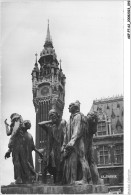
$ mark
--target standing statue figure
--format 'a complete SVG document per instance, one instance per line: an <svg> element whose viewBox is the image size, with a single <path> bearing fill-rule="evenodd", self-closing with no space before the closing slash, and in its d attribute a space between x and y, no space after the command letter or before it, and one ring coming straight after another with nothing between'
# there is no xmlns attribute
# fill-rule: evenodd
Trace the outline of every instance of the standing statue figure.
<svg viewBox="0 0 131 195"><path fill-rule="evenodd" d="M63 174L63 184L73 184L73 183L77 184L92 183L91 175L89 166L86 155L87 145L87 138L88 134L87 121L85 117L81 112L80 114L80 105L79 101L77 101L75 102L70 104L69 107L69 111L71 114L67 127L67 130L63 145L63 151L65 155L65 160Z"/></svg>
<svg viewBox="0 0 131 195"><path fill-rule="evenodd" d="M32 136L27 130L31 128L31 124L29 120L24 121L20 115L16 113L13 113L11 116L11 122L10 129L8 128L9 124L8 124L6 119L5 121L6 131L8 136L11 135L11 137L8 146L9 148L5 155L5 158L9 158L11 153L12 153L12 158L14 166L14 174L15 184L27 183L31 183L35 180L37 175L34 169L32 154L32 152L33 150L40 154L41 159L43 156L36 148L34 144L33 138Z"/></svg>
<svg viewBox="0 0 131 195"><path fill-rule="evenodd" d="M23 120L22 116L16 113L14 113L9 117L11 118L11 122L10 129L9 128L8 129L9 125L7 122L7 118L5 121L6 132L7 136L11 136L9 141L8 148L9 148L7 152L6 153L5 157L10 157L10 153L11 153L14 147L15 141L17 139L17 135L20 134L22 137L23 135L23 130L22 132L23 127L22 129L23 125Z"/></svg>
<svg viewBox="0 0 131 195"><path fill-rule="evenodd" d="M87 143L88 147L87 148L87 158L89 165L91 173L93 185L94 184L96 185L101 184L101 178L100 180L99 175L96 163L95 162L93 154L93 146L92 148L93 140L93 133L94 135L97 131L97 129L98 117L97 112L89 112L87 115L88 126L89 132L88 130Z"/></svg>
<svg viewBox="0 0 131 195"><path fill-rule="evenodd" d="M47 170L52 176L53 174L54 182L54 183L58 183L61 182L62 173L61 166L61 148L63 141L64 137L64 133L66 130L66 121L60 118L60 116L56 110L55 109L51 109L49 112L49 117L50 121L45 121L38 123L46 132L47 133L48 141L49 148L47 156L47 165L42 172L43 172L43 181L46 182L46 178Z"/></svg>

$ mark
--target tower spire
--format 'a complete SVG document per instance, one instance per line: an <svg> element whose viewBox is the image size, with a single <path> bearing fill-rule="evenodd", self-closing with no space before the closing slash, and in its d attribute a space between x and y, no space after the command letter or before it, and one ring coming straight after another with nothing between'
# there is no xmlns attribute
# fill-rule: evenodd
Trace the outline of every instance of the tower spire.
<svg viewBox="0 0 131 195"><path fill-rule="evenodd" d="M49 24L49 20L48 18L48 22L47 31L46 42L52 42L50 34Z"/></svg>
<svg viewBox="0 0 131 195"><path fill-rule="evenodd" d="M49 18L48 20L47 33L45 42L44 47L49 47L53 48L52 38L51 38L49 26Z"/></svg>
<svg viewBox="0 0 131 195"><path fill-rule="evenodd" d="M37 53L35 54L36 58L36 65L37 63L37 58L38 54Z"/></svg>

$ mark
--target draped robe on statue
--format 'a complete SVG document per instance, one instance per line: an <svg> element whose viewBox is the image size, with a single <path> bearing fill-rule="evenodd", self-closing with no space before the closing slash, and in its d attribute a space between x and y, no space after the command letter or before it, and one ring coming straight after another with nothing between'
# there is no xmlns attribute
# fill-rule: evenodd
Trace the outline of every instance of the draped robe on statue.
<svg viewBox="0 0 131 195"><path fill-rule="evenodd" d="M26 131L22 134L18 133L15 138L14 143L12 150L12 158L14 166L14 179L17 180L18 178L22 180L21 182L24 183L33 182L31 181L35 179L35 174L36 174L34 170L33 160L32 156L32 152L34 149L35 148L33 138L31 134Z"/></svg>
<svg viewBox="0 0 131 195"><path fill-rule="evenodd" d="M44 125L46 126L42 128L47 132L48 143L47 144L48 146L46 150L47 167L42 166L43 178L43 180L46 176L46 172L47 171L54 176L54 182L60 182L61 178L61 161L60 163L61 155L61 147L63 143L63 139L64 133L66 126L66 122L65 120L61 120L58 124ZM46 169L46 171L45 170L43 169Z"/></svg>
<svg viewBox="0 0 131 195"><path fill-rule="evenodd" d="M65 146L70 143L73 145L71 154L65 158L64 164L63 175L63 179L62 183L65 184L71 184L78 180L84 179L86 183L86 179L88 182L91 178L91 175L87 159L87 139L88 133L87 122L83 114L79 112L78 112L74 114L71 114L67 127L67 131L64 136L64 141L63 145L65 145Z"/></svg>

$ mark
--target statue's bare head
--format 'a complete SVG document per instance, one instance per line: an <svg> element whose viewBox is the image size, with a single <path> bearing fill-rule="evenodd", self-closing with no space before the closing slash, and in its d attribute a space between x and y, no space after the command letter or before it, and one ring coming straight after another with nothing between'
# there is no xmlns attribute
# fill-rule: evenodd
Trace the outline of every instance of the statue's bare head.
<svg viewBox="0 0 131 195"><path fill-rule="evenodd" d="M51 109L49 112L49 119L52 120L53 123L57 123L59 120L60 116L56 110L55 109Z"/></svg>
<svg viewBox="0 0 131 195"><path fill-rule="evenodd" d="M69 107L69 112L72 113L72 114L77 112L80 111L80 103L77 99L76 101L70 104Z"/></svg>
<svg viewBox="0 0 131 195"><path fill-rule="evenodd" d="M13 113L12 115L11 113L10 119L11 117L11 122L15 120L17 120L22 116L17 113Z"/></svg>
<svg viewBox="0 0 131 195"><path fill-rule="evenodd" d="M26 130L31 128L31 124L30 120L25 120L23 121L24 125L24 126Z"/></svg>
<svg viewBox="0 0 131 195"><path fill-rule="evenodd" d="M11 119L11 123L10 127L13 127L15 123L15 122L19 121L21 124L23 121L23 119L21 115L17 113L13 113L13 115L12 113L10 117Z"/></svg>

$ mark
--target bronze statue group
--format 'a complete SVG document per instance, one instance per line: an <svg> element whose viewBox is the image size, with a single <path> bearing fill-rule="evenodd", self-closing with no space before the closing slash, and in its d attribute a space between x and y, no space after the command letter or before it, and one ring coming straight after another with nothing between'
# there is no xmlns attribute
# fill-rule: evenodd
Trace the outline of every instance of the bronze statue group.
<svg viewBox="0 0 131 195"><path fill-rule="evenodd" d="M11 124L9 125L5 119L6 132L9 137L10 134L10 138L8 146L8 150L5 155L5 158L9 158L12 152L12 159L14 167L14 174L15 184L25 184L37 182L39 180L39 176L36 172L34 168L32 154L33 150L38 153L42 161L41 165L42 171L42 175L43 183L46 183L47 172L53 175L54 184L58 185L69 185L76 184L74 185L89 184L94 184L96 185L101 183L101 179L99 178L99 174L94 160L92 144L93 136L97 131L97 127L98 117L96 112L91 112L84 116L80 111L80 105L79 100L70 104L69 107L70 117L68 122L62 119L58 113L54 108L49 111L49 121L43 121L39 123L43 131L45 131L48 138L48 152L46 152L46 157L42 150L37 149L34 144L33 137L27 130L31 128L31 124L29 120L23 120L22 116L16 113L13 113L10 118L11 118ZM44 165L46 160L46 166Z"/></svg>

